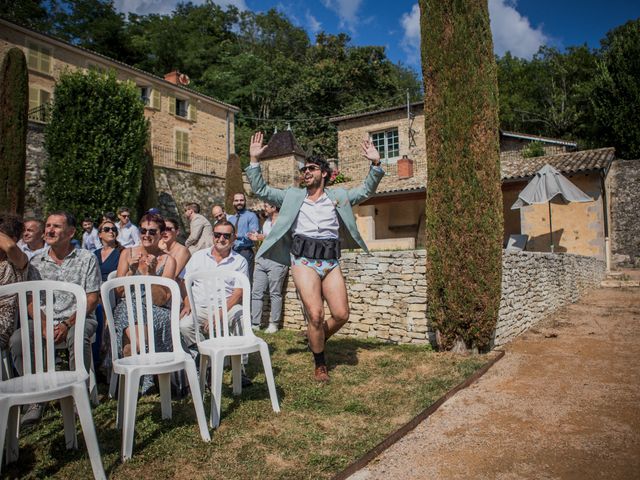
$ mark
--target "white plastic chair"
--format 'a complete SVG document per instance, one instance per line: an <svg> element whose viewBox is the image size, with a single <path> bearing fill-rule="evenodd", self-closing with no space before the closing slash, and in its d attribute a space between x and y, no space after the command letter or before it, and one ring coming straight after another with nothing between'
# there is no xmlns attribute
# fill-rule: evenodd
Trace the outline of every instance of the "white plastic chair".
<svg viewBox="0 0 640 480"><path fill-rule="evenodd" d="M168 419L172 417L170 378L172 372L186 370L201 435L204 441L210 441L210 435L207 427L202 397L200 391L195 363L191 356L182 349L179 330L180 293L178 284L172 279L153 276L137 275L109 280L102 285L101 290L105 313L112 338L111 345L113 372L121 377L118 398L117 426L123 430L121 457L124 462L132 456L137 399L141 376L147 374L158 375L161 401L162 419ZM171 294L171 329L173 352L155 352L155 334L151 291L153 285L163 286L169 289ZM130 339L132 347L130 356L120 358L115 337L116 333L110 291L119 287L124 287L124 295L122 301L126 303ZM142 301L146 302L146 316L143 317ZM143 300L142 289L146 292ZM139 344L139 351L134 347Z"/></svg>
<svg viewBox="0 0 640 480"><path fill-rule="evenodd" d="M0 446L4 446L5 436L8 431L6 447L6 461L9 463L18 459L18 447L20 406L36 403L41 403L59 399L63 416L65 439L67 449L77 448L78 443L75 426L74 401L78 413L93 471L94 477L102 479L106 478L102 464L98 442L92 416L87 385L89 377L84 365L83 342L87 302L84 290L76 284L46 280L40 281L20 282L0 287L0 297L18 294L21 333L23 376L0 381ZM63 292L73 294L77 305L74 337L75 369L66 371L56 371L53 327L54 309L54 292ZM41 308L36 308L38 302L34 302L33 315L33 322L29 323L27 310L28 296L35 300L44 297L44 311L47 319L45 329L46 339L42 338L42 317ZM2 450L0 450L0 467L2 464ZM33 352L42 354L34 354L32 359L32 338L33 340Z"/></svg>
<svg viewBox="0 0 640 480"><path fill-rule="evenodd" d="M110 398L115 398L115 394L118 382L118 375L114 372L112 367L111 372L109 390L108 394ZM117 297L114 289L109 292L109 297L111 308L114 309L117 301ZM117 271L113 270L107 277L107 280L111 280L117 277ZM109 331L110 337L110 341L114 341L113 340L115 333ZM103 321L107 320L105 318Z"/></svg>
<svg viewBox="0 0 640 480"><path fill-rule="evenodd" d="M260 352L274 413L280 411L271 364L269 349L267 343L253 333L249 308L250 302L250 284L246 275L236 272L220 271L190 274L185 277L185 284L192 311L192 316L195 326L198 349L201 357L200 372L201 385L206 377L207 364L211 360L211 401L210 424L213 428L218 428L220 421L221 400L224 360L227 355L231 357L233 385L233 395L241 394L241 361L242 355L254 352ZM235 280L235 288L242 288L242 314L239 327L234 333L230 332L229 319L225 290L225 279ZM205 312L197 312L202 302L195 303L193 293L193 287L195 282L204 282L204 289L209 296ZM209 338L204 338L200 331L198 315L207 317Z"/></svg>

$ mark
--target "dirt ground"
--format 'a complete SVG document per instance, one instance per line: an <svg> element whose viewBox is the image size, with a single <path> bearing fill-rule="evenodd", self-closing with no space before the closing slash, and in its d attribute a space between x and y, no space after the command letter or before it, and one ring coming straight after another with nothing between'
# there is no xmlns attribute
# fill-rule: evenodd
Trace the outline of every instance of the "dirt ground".
<svg viewBox="0 0 640 480"><path fill-rule="evenodd" d="M585 296L580 302L559 310L505 347L506 355L472 386L459 392L423 423L362 470L351 476L351 480L397 479L640 479L640 288L606 289L601 288Z"/></svg>

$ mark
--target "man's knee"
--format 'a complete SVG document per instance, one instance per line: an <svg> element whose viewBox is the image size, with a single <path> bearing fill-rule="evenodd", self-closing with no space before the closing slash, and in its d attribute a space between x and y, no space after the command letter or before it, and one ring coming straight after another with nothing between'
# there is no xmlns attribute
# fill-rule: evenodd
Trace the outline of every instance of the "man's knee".
<svg viewBox="0 0 640 480"><path fill-rule="evenodd" d="M348 307L344 309L339 309L338 311L334 312L333 311L331 316L332 316L335 322L341 325L342 325L348 322L349 318L349 309Z"/></svg>
<svg viewBox="0 0 640 480"><path fill-rule="evenodd" d="M321 327L324 321L324 310L321 308L317 309L307 309L307 316L308 322L312 325L317 328Z"/></svg>

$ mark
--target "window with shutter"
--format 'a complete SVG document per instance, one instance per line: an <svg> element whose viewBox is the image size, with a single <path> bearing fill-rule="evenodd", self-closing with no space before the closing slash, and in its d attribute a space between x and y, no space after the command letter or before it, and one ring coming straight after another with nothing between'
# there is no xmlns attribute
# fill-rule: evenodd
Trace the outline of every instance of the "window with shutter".
<svg viewBox="0 0 640 480"><path fill-rule="evenodd" d="M189 133L184 131L176 131L175 141L176 145L175 152L176 150L176 163L189 164Z"/></svg>
<svg viewBox="0 0 640 480"><path fill-rule="evenodd" d="M169 105L169 113L173 114L174 116L176 113L176 100L174 97L170 96L168 97Z"/></svg>
<svg viewBox="0 0 640 480"><path fill-rule="evenodd" d="M29 42L28 47L27 63L29 68L36 71L47 74L51 73L52 60L51 55L51 49L35 44Z"/></svg>
<svg viewBox="0 0 640 480"><path fill-rule="evenodd" d="M197 109L196 105L190 102L188 106L188 119L194 122L197 121Z"/></svg>
<svg viewBox="0 0 640 480"><path fill-rule="evenodd" d="M153 108L159 110L161 109L161 95L160 91L156 89L152 89L151 98L151 108Z"/></svg>

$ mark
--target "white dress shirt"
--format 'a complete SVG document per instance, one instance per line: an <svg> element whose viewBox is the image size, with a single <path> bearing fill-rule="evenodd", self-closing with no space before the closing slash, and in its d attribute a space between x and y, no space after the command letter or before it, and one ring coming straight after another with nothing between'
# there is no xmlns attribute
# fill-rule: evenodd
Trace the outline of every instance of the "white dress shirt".
<svg viewBox="0 0 640 480"><path fill-rule="evenodd" d="M98 233L97 229L94 227L90 233L88 233L85 231L83 232L82 241L82 248L93 252L98 249L102 248L102 246Z"/></svg>
<svg viewBox="0 0 640 480"><path fill-rule="evenodd" d="M121 246L126 248L140 245L140 234L137 226L136 226L130 221L124 226L121 225L121 222L117 222L116 226L118 229L118 233L117 240Z"/></svg>
<svg viewBox="0 0 640 480"><path fill-rule="evenodd" d="M50 247L45 243L42 248L34 250L31 250L29 246L22 240L17 241L17 245L27 256L29 261L36 255L43 252L48 251L46 250Z"/></svg>
<svg viewBox="0 0 640 480"><path fill-rule="evenodd" d="M248 277L248 264L245 258L233 251L218 263L211 253L211 248L194 252L185 267L185 275L201 272L211 272L218 269L228 271L233 271L242 273ZM206 307L208 303L209 293L202 282L195 282L192 288L193 296L197 306L201 308ZM229 280L225 282L225 297L229 298L236 287L234 280Z"/></svg>
<svg viewBox="0 0 640 480"><path fill-rule="evenodd" d="M319 239L338 239L339 224L335 205L324 191L322 195L315 203L308 199L308 195L304 200L294 225L293 231L294 235L302 235L310 238Z"/></svg>

